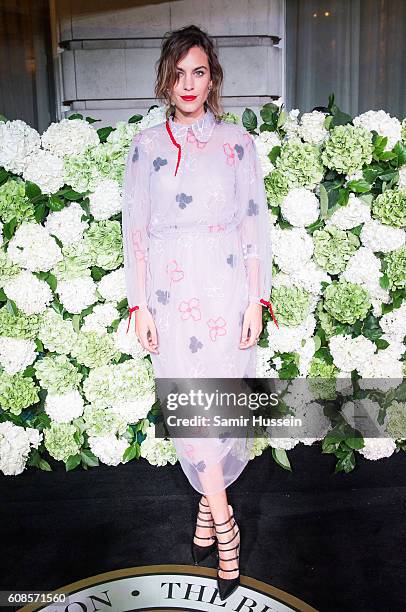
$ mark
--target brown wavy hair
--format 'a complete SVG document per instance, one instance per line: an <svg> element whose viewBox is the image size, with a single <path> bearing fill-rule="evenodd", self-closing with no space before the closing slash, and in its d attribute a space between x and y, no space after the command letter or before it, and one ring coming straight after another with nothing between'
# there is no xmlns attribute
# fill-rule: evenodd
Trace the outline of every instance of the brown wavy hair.
<svg viewBox="0 0 406 612"><path fill-rule="evenodd" d="M206 111L208 106L218 120L223 111L220 101L223 79L223 71L217 56L213 40L203 31L195 25L189 25L177 30L165 33L161 47L161 54L156 66L155 98L166 105L166 119L173 113L175 108L171 103L170 93L177 80L176 65L187 53L191 47L198 46L207 54L212 86L204 105Z"/></svg>

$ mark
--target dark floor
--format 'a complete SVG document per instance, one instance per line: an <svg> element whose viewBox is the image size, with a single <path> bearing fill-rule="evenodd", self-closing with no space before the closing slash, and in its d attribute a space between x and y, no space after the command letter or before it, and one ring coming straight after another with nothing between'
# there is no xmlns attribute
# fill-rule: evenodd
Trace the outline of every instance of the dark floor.
<svg viewBox="0 0 406 612"><path fill-rule="evenodd" d="M406 548L405 525L405 456L401 452L381 461L368 461L359 456L357 467L352 474L334 474L334 457L322 454L319 444L309 447L299 445L289 453L294 472L290 473L278 467L268 451L250 463L236 482L228 488L228 493L241 529L241 573L273 585L303 600L323 612L369 612L383 610L393 612L405 610L404 552ZM53 473L30 469L17 477L0 476L0 535L2 546L3 569L0 573L0 590L33 589L51 590L68 583L110 570L153 564L191 564L190 549L199 494L191 488L179 465L153 468L144 459L117 467L102 466L88 471L81 470L66 473L63 465L52 461Z"/></svg>

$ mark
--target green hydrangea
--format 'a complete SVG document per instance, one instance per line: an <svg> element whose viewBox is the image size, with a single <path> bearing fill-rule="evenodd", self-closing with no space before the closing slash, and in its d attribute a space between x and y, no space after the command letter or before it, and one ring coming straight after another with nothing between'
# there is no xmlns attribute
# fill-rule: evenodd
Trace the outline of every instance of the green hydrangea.
<svg viewBox="0 0 406 612"><path fill-rule="evenodd" d="M50 307L43 312L41 316L38 337L41 341L46 349L61 354L69 354L77 341L77 334L74 329L70 319L65 319L52 308Z"/></svg>
<svg viewBox="0 0 406 612"><path fill-rule="evenodd" d="M226 112L221 115L220 114L220 119L223 121L234 124L239 124L240 122L240 117L236 114L230 112Z"/></svg>
<svg viewBox="0 0 406 612"><path fill-rule="evenodd" d="M0 373L0 405L2 409L16 415L20 415L22 410L38 402L39 400L39 389L32 378L25 376L20 372L10 375L4 371Z"/></svg>
<svg viewBox="0 0 406 612"><path fill-rule="evenodd" d="M90 241L80 240L72 244L67 245L62 248L63 259L56 264L52 270L52 272L58 280L62 281L77 278L81 278L90 276L90 267L92 266L93 256L90 248L91 244Z"/></svg>
<svg viewBox="0 0 406 612"><path fill-rule="evenodd" d="M123 262L123 248L121 226L119 222L115 220L104 220L92 223L90 227L84 234L85 247L91 255L93 265L100 267L104 270L113 270L119 267Z"/></svg>
<svg viewBox="0 0 406 612"><path fill-rule="evenodd" d="M77 336L76 344L71 348L71 354L76 358L78 362L90 368L93 368L105 365L113 361L119 361L122 353L116 349L113 338L111 334L106 334L102 335L95 331L88 332L80 332Z"/></svg>
<svg viewBox="0 0 406 612"><path fill-rule="evenodd" d="M389 281L389 285L390 289L402 289L406 288L406 245L402 245L404 246L385 255L385 259L387 266L385 271Z"/></svg>
<svg viewBox="0 0 406 612"><path fill-rule="evenodd" d="M78 388L82 379L82 374L77 369L69 360L65 355L48 355L34 364L36 375L42 387L47 389L50 394L63 394Z"/></svg>
<svg viewBox="0 0 406 612"><path fill-rule="evenodd" d="M5 282L6 282L13 277L18 275L21 271L18 265L15 264L11 261L3 247L0 247L0 286L3 286Z"/></svg>
<svg viewBox="0 0 406 612"><path fill-rule="evenodd" d="M330 400L334 400L336 397L336 377L339 371L337 367L333 364L326 363L323 359L317 357L313 357L308 371L309 383L309 389L317 399Z"/></svg>
<svg viewBox="0 0 406 612"><path fill-rule="evenodd" d="M269 174L265 177L264 181L267 198L268 203L272 206L276 206L281 204L284 197L288 194L290 189L288 179L282 172L278 170L274 170Z"/></svg>
<svg viewBox="0 0 406 612"><path fill-rule="evenodd" d="M351 232L347 232L335 226L331 225L322 229L314 231L313 235L314 247L314 258L319 265L330 274L338 274L344 270L349 260L354 254L360 246L360 241L358 237Z"/></svg>
<svg viewBox="0 0 406 612"><path fill-rule="evenodd" d="M4 223L8 223L11 219L15 217L17 221L17 226L21 224L24 221L35 220L34 213L35 212L33 204L25 194L25 181L19 178L9 178L4 184L0 186L0 217Z"/></svg>
<svg viewBox="0 0 406 612"><path fill-rule="evenodd" d="M363 320L366 316L371 304L369 293L362 286L341 279L340 281L333 281L326 289L324 293L324 307L334 318L343 323L353 324L358 320Z"/></svg>
<svg viewBox="0 0 406 612"><path fill-rule="evenodd" d="M365 165L371 163L373 151L372 134L365 128L361 126L353 126L348 124L334 127L330 133L330 137L325 141L323 150L321 156L322 161L328 168L336 170L339 174L351 174L359 170Z"/></svg>
<svg viewBox="0 0 406 612"><path fill-rule="evenodd" d="M3 336L16 338L33 340L37 337L41 320L41 315L36 314L28 315L19 310L14 314L8 310L5 306L0 309L0 336Z"/></svg>
<svg viewBox="0 0 406 612"><path fill-rule="evenodd" d="M310 294L302 288L294 287L281 286L279 287L275 287L272 292L272 302L277 322L287 326L296 326L303 322L308 315L310 303Z"/></svg>
<svg viewBox="0 0 406 612"><path fill-rule="evenodd" d="M103 366L90 370L89 375L83 382L83 390L89 403L94 403L106 407L110 406L119 401L131 400L148 395L153 393L155 389L155 382L153 368L149 360L138 358L140 359L129 359L122 363Z"/></svg>
<svg viewBox="0 0 406 612"><path fill-rule="evenodd" d="M275 165L277 170L284 175L288 182L290 189L297 187L305 187L312 190L322 180L324 172L320 157L320 152L318 147L308 143L303 143L298 139L292 139L282 144L280 155L276 160Z"/></svg>
<svg viewBox="0 0 406 612"><path fill-rule="evenodd" d="M78 155L65 155L63 160L64 166L64 179L66 184L71 186L80 193L84 193L90 191L94 191L101 179L101 174L95 166L89 147L85 151Z"/></svg>
<svg viewBox="0 0 406 612"><path fill-rule="evenodd" d="M406 227L406 194L396 190L388 189L383 193L378 195L372 204L372 210L373 216L379 220L384 224L399 228L402 228Z"/></svg>
<svg viewBox="0 0 406 612"><path fill-rule="evenodd" d="M50 455L57 460L67 461L69 457L75 455L79 452L80 446L75 440L74 435L77 430L73 424L67 423L58 423L52 422L49 429L44 429L44 444Z"/></svg>
<svg viewBox="0 0 406 612"><path fill-rule="evenodd" d="M83 415L88 436L103 436L113 434L123 435L127 428L127 424L124 418L115 413L111 408L101 408L97 406L85 406Z"/></svg>
<svg viewBox="0 0 406 612"><path fill-rule="evenodd" d="M332 336L337 335L337 331L336 327L337 323L333 317L329 313L324 310L323 303L320 299L316 307L316 312L320 325L323 330L325 334L326 340L329 340Z"/></svg>
<svg viewBox="0 0 406 612"><path fill-rule="evenodd" d="M406 402L399 402L395 400L387 409L386 414L387 419L386 430L389 435L394 439L406 439Z"/></svg>

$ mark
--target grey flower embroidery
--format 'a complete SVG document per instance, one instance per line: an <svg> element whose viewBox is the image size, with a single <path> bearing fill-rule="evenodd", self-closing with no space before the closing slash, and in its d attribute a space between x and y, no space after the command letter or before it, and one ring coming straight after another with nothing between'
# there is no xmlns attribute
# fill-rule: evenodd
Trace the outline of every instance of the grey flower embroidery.
<svg viewBox="0 0 406 612"><path fill-rule="evenodd" d="M176 201L179 202L179 206L182 210L183 209L187 206L185 205L189 203L193 200L193 197L188 195L184 193L181 193L176 195Z"/></svg>
<svg viewBox="0 0 406 612"><path fill-rule="evenodd" d="M162 303L164 305L168 304L169 300L169 293L168 291L158 290L157 289L156 294L158 298L158 302Z"/></svg>
<svg viewBox="0 0 406 612"><path fill-rule="evenodd" d="M232 254L230 254L227 258L227 263L232 267L236 266L235 265L235 256Z"/></svg>
<svg viewBox="0 0 406 612"><path fill-rule="evenodd" d="M139 157L139 152L138 147L137 145L134 149L134 150L132 158L132 162L134 162L138 161Z"/></svg>
<svg viewBox="0 0 406 612"><path fill-rule="evenodd" d="M244 155L244 148L240 145L236 144L234 147L235 150L240 161L242 159Z"/></svg>
<svg viewBox="0 0 406 612"><path fill-rule="evenodd" d="M160 167L166 165L167 163L167 159L162 159L161 157L157 157L157 158L153 160L153 163L155 171L159 171Z"/></svg>
<svg viewBox="0 0 406 612"><path fill-rule="evenodd" d="M206 467L207 467L204 461L203 460L198 463L199 464L194 464L198 471L202 472L205 471Z"/></svg>
<svg viewBox="0 0 406 612"><path fill-rule="evenodd" d="M258 215L259 211L259 208L257 203L255 203L253 199L250 199L249 202L248 210L248 214L249 216Z"/></svg>
<svg viewBox="0 0 406 612"><path fill-rule="evenodd" d="M190 342L189 349L194 353L195 353L199 350L197 349L201 349L203 346L202 342L198 340L195 336L193 336L190 338Z"/></svg>

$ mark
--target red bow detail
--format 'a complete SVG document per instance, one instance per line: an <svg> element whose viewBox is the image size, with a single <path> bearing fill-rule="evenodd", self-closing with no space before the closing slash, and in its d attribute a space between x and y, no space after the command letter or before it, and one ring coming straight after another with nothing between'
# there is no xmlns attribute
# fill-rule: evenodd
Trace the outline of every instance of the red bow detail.
<svg viewBox="0 0 406 612"><path fill-rule="evenodd" d="M166 128L173 144L178 148L178 156L177 163L174 175L176 176L181 156L181 145L178 143L176 141L170 128L169 122L167 119L166 124Z"/></svg>
<svg viewBox="0 0 406 612"><path fill-rule="evenodd" d="M273 312L272 306L271 302L266 301L262 299L260 299L260 302L269 308L270 313L273 320L278 328L279 330L279 326Z"/></svg>
<svg viewBox="0 0 406 612"><path fill-rule="evenodd" d="M135 306L131 308L129 308L130 315L129 316L127 329L126 333L128 333L130 325L131 318L132 314L134 311L139 309L139 306Z"/></svg>

